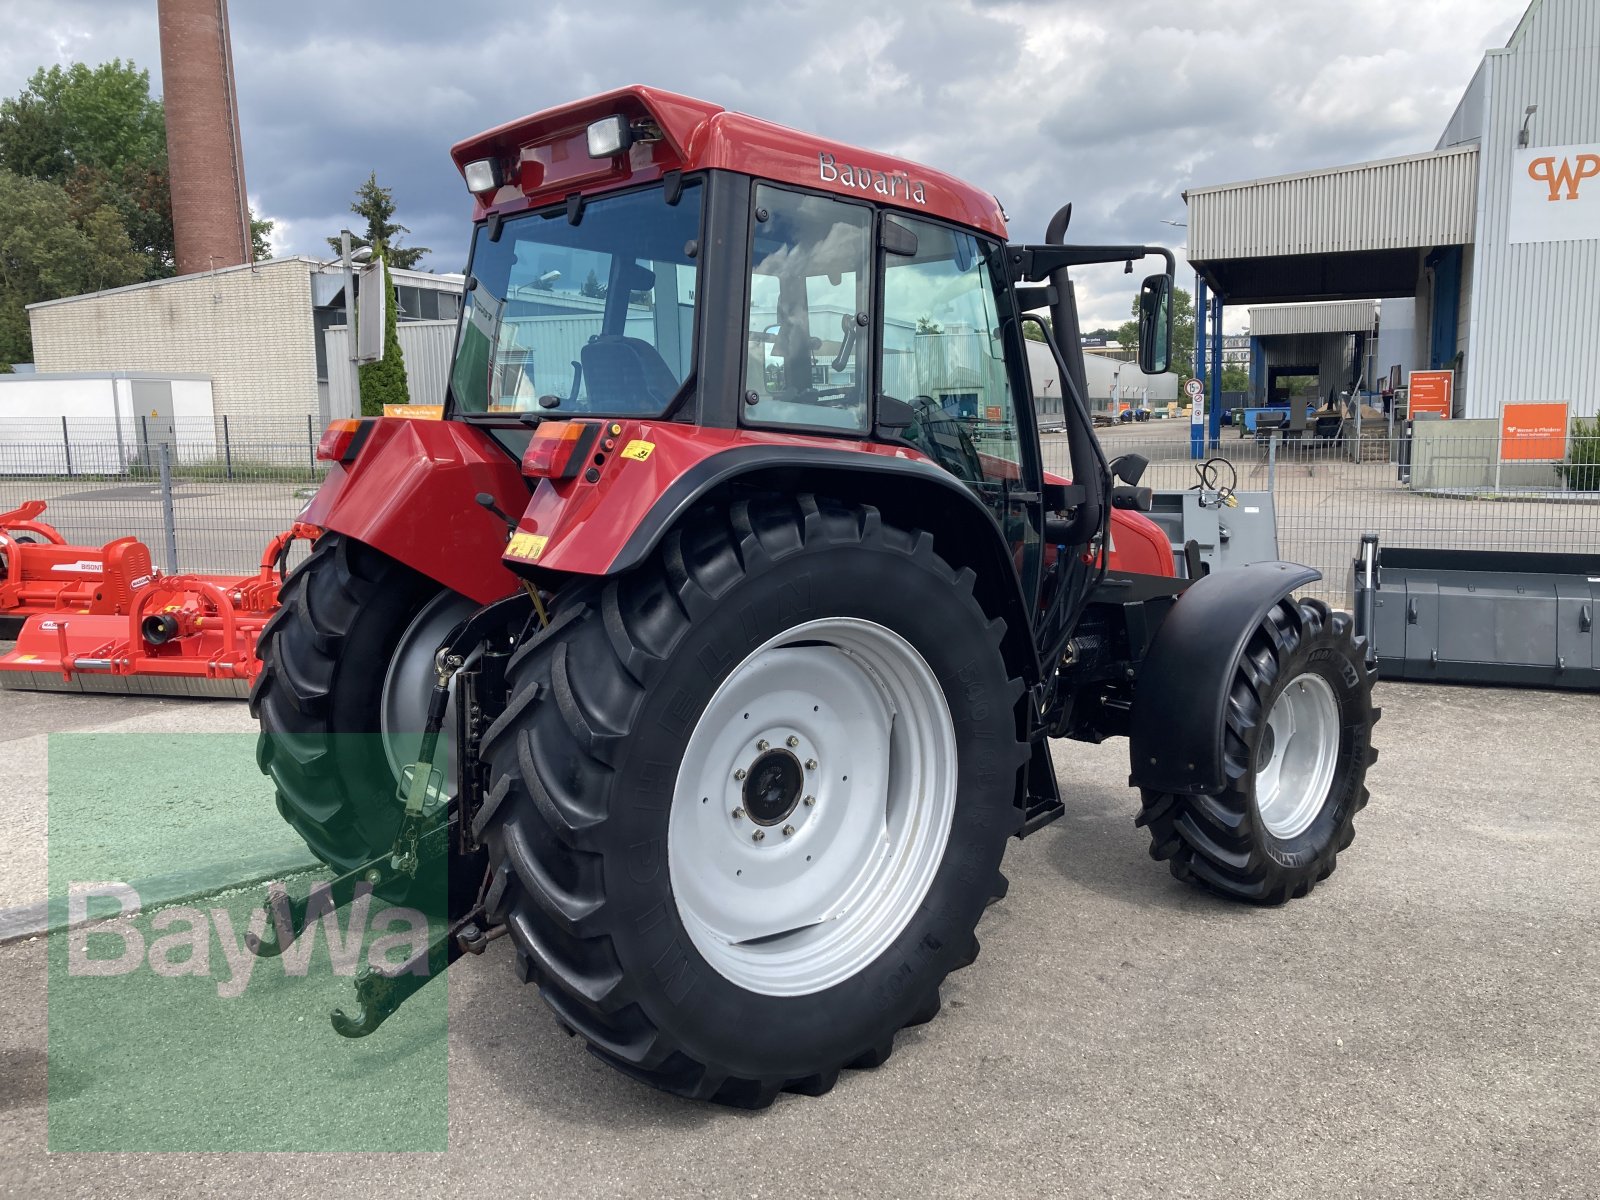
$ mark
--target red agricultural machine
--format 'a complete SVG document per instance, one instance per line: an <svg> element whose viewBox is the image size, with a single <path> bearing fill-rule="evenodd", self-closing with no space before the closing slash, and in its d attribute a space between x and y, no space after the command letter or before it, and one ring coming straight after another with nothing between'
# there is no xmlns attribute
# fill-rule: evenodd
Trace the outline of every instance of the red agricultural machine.
<svg viewBox="0 0 1600 1200"><path fill-rule="evenodd" d="M134 537L122 537L99 547L71 545L54 527L38 519L46 511L45 501L32 501L0 517L0 636L16 638L15 648L0 657L0 688L152 695L245 697L260 668L255 643L276 607L290 548L296 540L314 540L320 530L299 523L269 542L255 576L162 575L153 568L149 547Z"/></svg>
<svg viewBox="0 0 1600 1200"><path fill-rule="evenodd" d="M883 1063L900 1029L934 1017L946 974L974 960L979 917L1008 887L999 867L1008 838L1029 836L1063 813L1049 739L1125 737L1152 854L1181 879L1255 905L1302 897L1332 871L1367 795L1373 671L1346 615L1292 593L1317 573L1281 561L1201 574L1148 521L1139 459L1105 460L1088 412L1071 268L1163 257L1139 294L1141 367L1168 369L1173 257L1157 247L1067 245L1065 207L1039 244L1012 244L995 198L939 172L637 86L546 111L463 141L452 152L476 204L468 280L444 421L336 421L320 446L331 471L305 516L327 531L285 585L251 701L281 811L338 875L325 902L344 903L365 886L398 898L447 872L447 913L426 960L362 976L356 1015L334 1014L341 1034L368 1034L439 966L508 933L520 975L595 1055L638 1080L686 1096L749 1107L832 1088L842 1069ZM1070 480L1044 473L1023 336L1035 321L1066 384ZM278 892L260 954L282 953L315 910Z"/></svg>

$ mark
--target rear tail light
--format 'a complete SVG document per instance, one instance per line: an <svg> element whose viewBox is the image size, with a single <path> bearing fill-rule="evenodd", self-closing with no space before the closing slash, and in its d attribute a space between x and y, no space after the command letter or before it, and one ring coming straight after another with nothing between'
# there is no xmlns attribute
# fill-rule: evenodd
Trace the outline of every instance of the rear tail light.
<svg viewBox="0 0 1600 1200"><path fill-rule="evenodd" d="M366 437L371 425L370 421L355 419L340 419L330 422L319 441L316 451L316 458L323 461L348 463L356 457Z"/></svg>
<svg viewBox="0 0 1600 1200"><path fill-rule="evenodd" d="M600 430L599 424L586 422L546 421L539 425L522 458L522 473L526 476L559 480L573 477L580 471L597 440Z"/></svg>

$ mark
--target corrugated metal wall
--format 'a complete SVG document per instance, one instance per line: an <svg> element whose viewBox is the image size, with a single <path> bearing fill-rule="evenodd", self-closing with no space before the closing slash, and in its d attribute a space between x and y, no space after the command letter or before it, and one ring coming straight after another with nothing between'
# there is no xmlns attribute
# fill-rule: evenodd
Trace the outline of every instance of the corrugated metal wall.
<svg viewBox="0 0 1600 1200"><path fill-rule="evenodd" d="M1367 332L1372 328L1377 310L1376 301L1367 300L1297 305L1280 305L1249 308L1250 333L1256 337L1304 334Z"/></svg>
<svg viewBox="0 0 1600 1200"><path fill-rule="evenodd" d="M1477 147L1466 146L1435 153L1209 189L1189 191L1189 260L1199 261L1457 244L1471 241L1476 215Z"/></svg>
<svg viewBox="0 0 1600 1200"><path fill-rule="evenodd" d="M1576 414L1593 415L1600 409L1596 330L1600 330L1600 240L1509 245L1508 216L1517 137L1528 104L1540 106L1529 127L1531 147L1600 142L1600 4L1594 0L1543 0L1529 15L1510 48L1488 55L1487 114L1482 152L1483 174L1482 217L1477 238L1466 396L1468 416L1495 416L1505 401L1570 401Z"/></svg>
<svg viewBox="0 0 1600 1200"><path fill-rule="evenodd" d="M398 323L397 330L407 372L408 388L413 403L443 404L454 344L456 320ZM341 368L347 362L346 327L338 326L326 330L325 341L329 365L329 419L359 415L359 406L351 390L351 373Z"/></svg>

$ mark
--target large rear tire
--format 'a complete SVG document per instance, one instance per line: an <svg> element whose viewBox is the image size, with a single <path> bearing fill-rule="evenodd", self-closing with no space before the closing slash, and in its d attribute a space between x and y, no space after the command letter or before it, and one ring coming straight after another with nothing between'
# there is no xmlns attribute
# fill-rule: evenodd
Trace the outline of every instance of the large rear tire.
<svg viewBox="0 0 1600 1200"><path fill-rule="evenodd" d="M318 538L308 558L284 581L278 610L263 631L257 650L264 664L250 696L251 712L261 723L257 763L275 784L278 810L320 860L342 874L390 849L400 821L395 761L415 739L392 735L420 733L420 716L410 721L395 717L397 687L415 695L417 714L424 708L432 675L394 661L411 634L411 658L430 659L432 648L422 643L456 612L471 609L471 603L359 541L329 531ZM386 729L398 720L405 730Z"/></svg>
<svg viewBox="0 0 1600 1200"><path fill-rule="evenodd" d="M1003 629L973 598L973 573L953 569L935 552L931 535L884 525L875 510L801 497L739 502L689 517L645 567L617 579L575 585L556 596L551 624L510 660L507 709L484 738L494 783L476 822L490 855L489 915L508 924L522 975L598 1057L635 1078L682 1096L759 1108L785 1090L820 1095L844 1067L875 1067L889 1056L897 1030L933 1017L945 975L976 957L974 930L987 902L1005 890L998 864L1018 818L1014 793L1025 750L1017 735L1022 681L1010 678L999 648Z"/></svg>
<svg viewBox="0 0 1600 1200"><path fill-rule="evenodd" d="M1371 727L1381 713L1370 704L1376 671L1368 667L1348 615L1331 612L1320 600L1285 598L1274 605L1248 640L1234 669L1224 732L1225 790L1215 795L1141 790L1143 804L1136 823L1149 828L1152 858L1168 861L1173 876L1235 900L1271 906L1304 896L1334 871L1338 854L1353 842L1355 814L1367 805L1366 770L1378 755L1371 745Z"/></svg>

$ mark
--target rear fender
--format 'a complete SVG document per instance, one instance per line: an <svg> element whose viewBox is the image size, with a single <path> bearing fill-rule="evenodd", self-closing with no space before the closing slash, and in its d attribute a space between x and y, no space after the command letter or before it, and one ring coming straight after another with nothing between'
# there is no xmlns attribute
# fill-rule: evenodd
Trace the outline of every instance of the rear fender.
<svg viewBox="0 0 1600 1200"><path fill-rule="evenodd" d="M439 583L483 605L508 595L518 588L517 578L501 563L507 532L501 520L474 502L477 492L491 493L504 512L519 513L528 503L528 487L517 462L485 431L462 422L375 418L353 462L335 465L299 520L358 539Z"/></svg>
<svg viewBox="0 0 1600 1200"><path fill-rule="evenodd" d="M1236 663L1252 633L1275 604L1297 588L1322 576L1310 567L1282 562L1259 562L1206 575L1182 591L1168 613L1140 669L1131 710L1130 756L1132 785L1157 791L1214 794L1225 789L1223 745L1227 704Z"/></svg>
<svg viewBox="0 0 1600 1200"><path fill-rule="evenodd" d="M603 576L629 571L649 558L669 530L696 506L746 489L813 493L876 507L888 522L932 532L939 553L955 567L971 567L977 576L976 593L987 611L1003 618L1008 628L1003 649L1014 672L1034 683L1037 669L1030 618L1009 549L991 513L963 483L912 450L863 441L692 427L661 422L607 422L590 465L573 479L541 481L507 550L507 560L518 571L537 578L548 572Z"/></svg>

